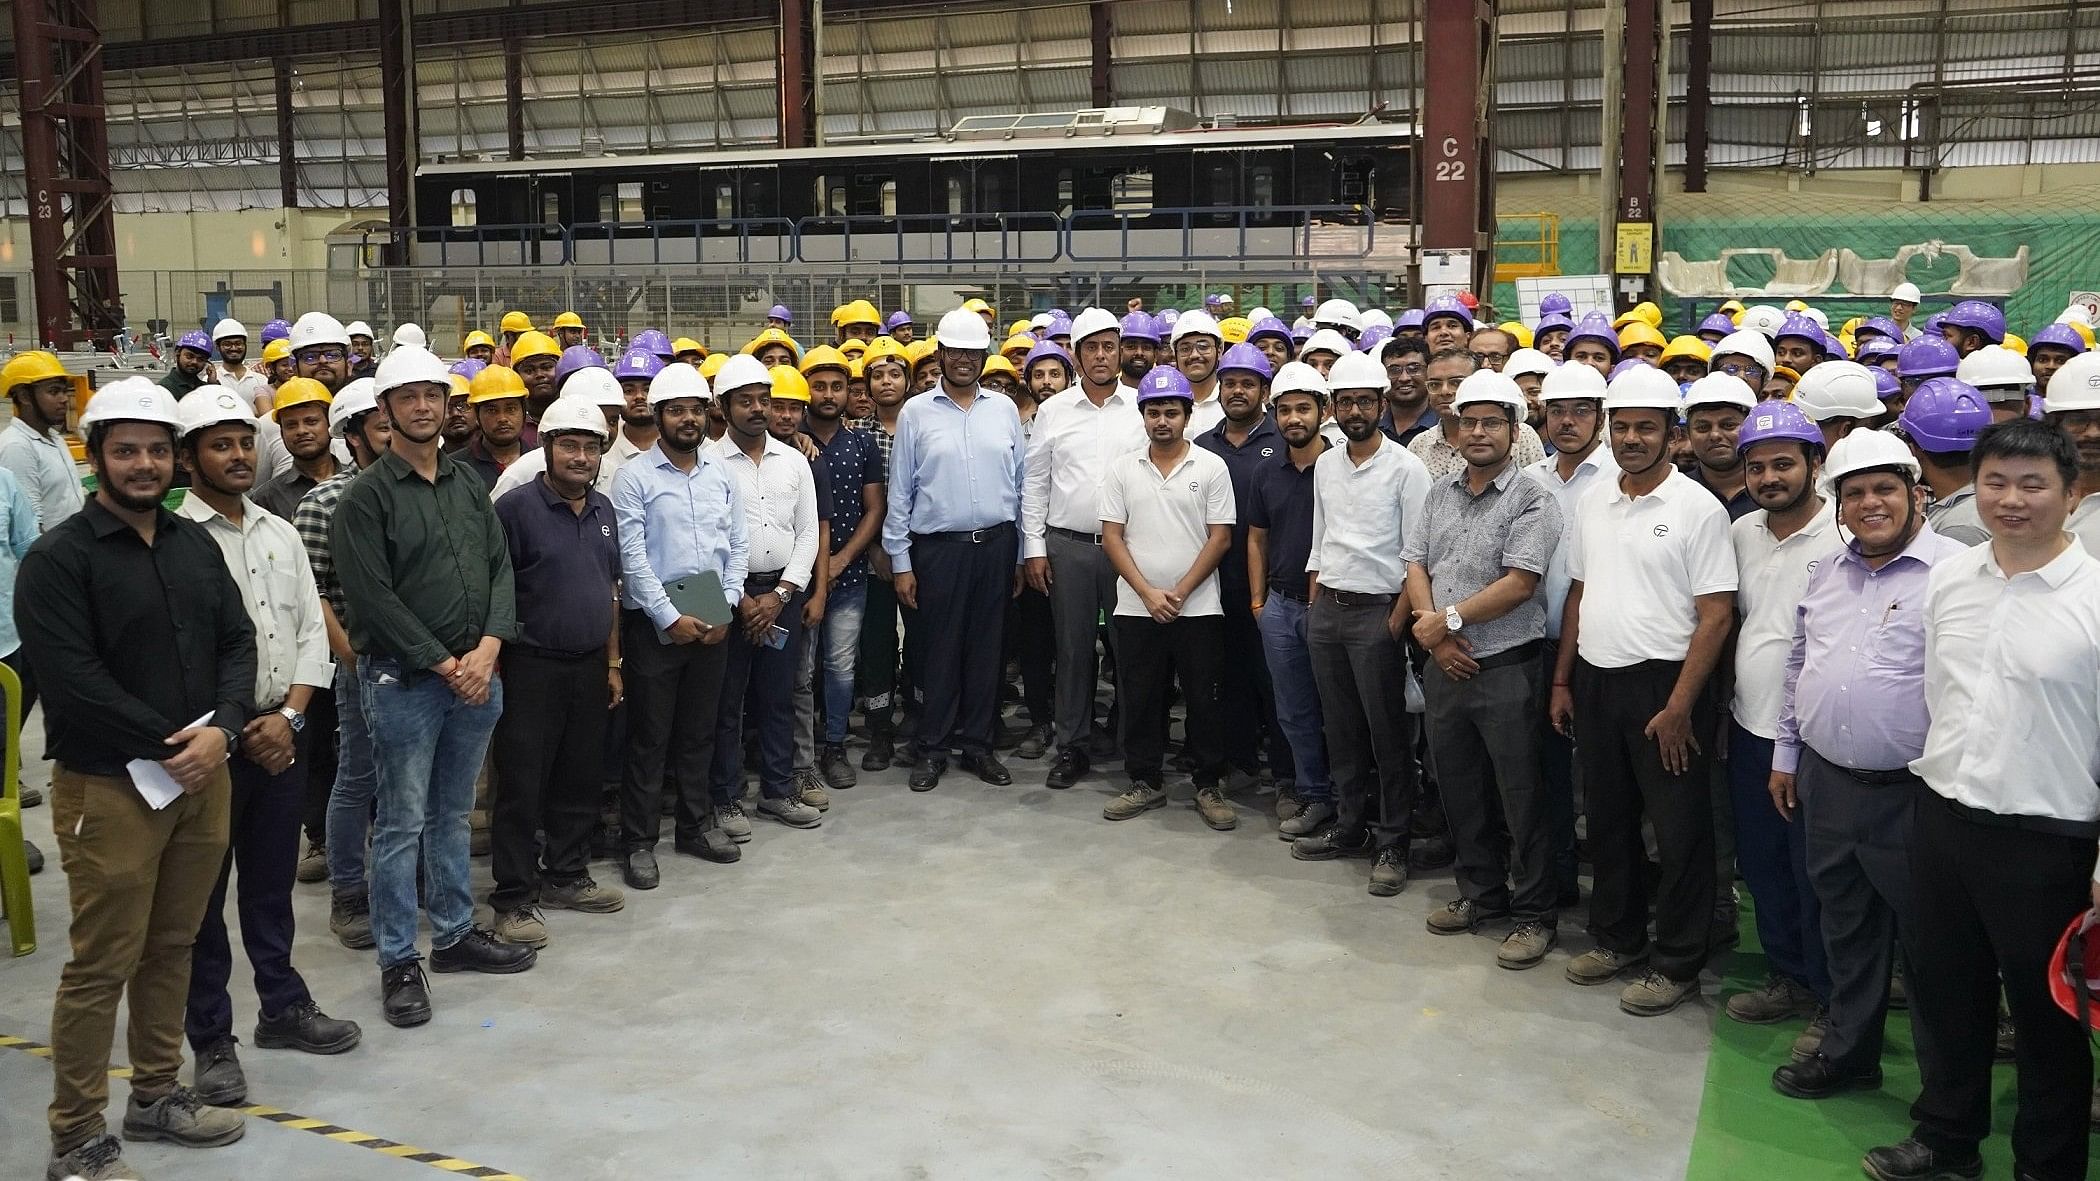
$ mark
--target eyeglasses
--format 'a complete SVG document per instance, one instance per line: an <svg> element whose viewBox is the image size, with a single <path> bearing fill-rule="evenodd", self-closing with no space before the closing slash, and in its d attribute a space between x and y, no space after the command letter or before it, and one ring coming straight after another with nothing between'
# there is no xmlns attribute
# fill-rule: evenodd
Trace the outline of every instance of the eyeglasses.
<svg viewBox="0 0 2100 1181"><path fill-rule="evenodd" d="M1459 433L1493 433L1509 428L1510 420L1505 417L1478 418L1469 416L1456 419Z"/></svg>
<svg viewBox="0 0 2100 1181"><path fill-rule="evenodd" d="M1369 396L1337 396L1335 400L1336 409L1375 409L1380 405L1381 399L1375 395Z"/></svg>
<svg viewBox="0 0 2100 1181"><path fill-rule="evenodd" d="M1426 369L1425 363L1417 362L1387 365L1388 374L1406 378L1419 377Z"/></svg>
<svg viewBox="0 0 2100 1181"><path fill-rule="evenodd" d="M1740 378L1754 373L1761 381L1766 375L1761 368L1751 364L1732 362L1726 362L1717 367L1716 372Z"/></svg>
<svg viewBox="0 0 2100 1181"><path fill-rule="evenodd" d="M1477 351L1471 354L1474 359L1482 365L1492 365L1499 362L1506 362L1509 354L1505 352Z"/></svg>
<svg viewBox="0 0 2100 1181"><path fill-rule="evenodd" d="M1207 337L1191 337L1185 339L1174 346L1177 353L1185 353L1198 355L1217 352L1217 344Z"/></svg>
<svg viewBox="0 0 2100 1181"><path fill-rule="evenodd" d="M300 362L310 364L325 361L340 361L345 359L347 351L339 347L331 349L313 349L303 350L295 354L295 358Z"/></svg>

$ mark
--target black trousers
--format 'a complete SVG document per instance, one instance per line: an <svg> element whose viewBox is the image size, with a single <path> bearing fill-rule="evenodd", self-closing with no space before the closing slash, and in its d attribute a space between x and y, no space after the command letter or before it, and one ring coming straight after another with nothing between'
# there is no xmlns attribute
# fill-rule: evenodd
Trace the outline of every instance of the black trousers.
<svg viewBox="0 0 2100 1181"><path fill-rule="evenodd" d="M1252 773L1266 754L1273 779L1280 783L1295 780L1295 767L1289 746L1277 722L1273 685L1268 669L1260 628L1248 604L1244 587L1237 593L1226 591L1223 617L1223 667L1234 669L1234 675L1220 678L1219 690L1225 757L1233 767Z"/></svg>
<svg viewBox="0 0 2100 1181"><path fill-rule="evenodd" d="M1017 661L1020 669L1023 704L1031 726L1050 726L1054 724L1053 705L1053 674L1056 640L1050 596L1025 585L1019 596L1008 599L1005 621L1005 657Z"/></svg>
<svg viewBox="0 0 2100 1181"><path fill-rule="evenodd" d="M1845 1071L1865 1071L1881 1064L1891 971L1899 936L1906 938L1914 904L1910 862L1916 811L1930 791L1916 778L1893 784L1866 784L1804 747L1797 775L1798 810L1794 820L1805 842L1805 867L1815 896L1817 929L1807 934L1822 940L1830 983L1829 1026L1819 1052Z"/></svg>
<svg viewBox="0 0 2100 1181"><path fill-rule="evenodd" d="M978 542L913 534L910 554L917 581L918 613L910 625L922 634L923 703L916 730L921 756L938 758L951 746L976 755L991 752L1001 672L1005 609L1011 591L1019 534L1010 522L983 531L985 540Z"/></svg>
<svg viewBox="0 0 2100 1181"><path fill-rule="evenodd" d="M627 756L621 784L622 844L629 850L654 847L661 835L661 799L667 778L676 795L675 829L680 836L697 836L712 818L709 778L718 703L725 665L727 640L713 645L661 643L653 623L639 610L623 610L621 624L628 735Z"/></svg>
<svg viewBox="0 0 2100 1181"><path fill-rule="evenodd" d="M1391 602L1344 605L1324 588L1309 610L1307 631L1312 669L1318 690L1337 807L1337 823L1344 832L1369 830L1380 848L1393 847L1405 854L1410 843L1409 824L1419 790L1413 750L1418 726L1406 707L1404 649L1386 629Z"/></svg>
<svg viewBox="0 0 2100 1181"><path fill-rule="evenodd" d="M1516 918L1556 926L1557 879L1553 867L1550 807L1543 781L1536 719L1545 707L1546 670L1541 652L1514 663L1484 668L1469 680L1455 680L1433 666L1424 678L1425 724L1456 854L1456 877L1462 894L1488 910L1509 910Z"/></svg>
<svg viewBox="0 0 2100 1181"><path fill-rule="evenodd" d="M1187 617L1163 624L1148 617L1117 615L1111 620L1117 634L1120 694L1125 705L1124 726L1125 769L1131 780L1160 784L1167 739L1167 713L1172 685L1178 677L1186 711L1185 750L1195 765L1193 780L1198 787L1216 787L1226 766L1218 688L1223 661L1224 622L1220 616Z"/></svg>
<svg viewBox="0 0 2100 1181"><path fill-rule="evenodd" d="M513 643L501 651L505 706L494 731L490 755L501 787L495 794L491 824L492 908L500 912L537 902L541 885L569 884L586 876L590 839L602 791L604 742L610 701L605 649L573 657L527 650ZM547 838L542 850L535 835L542 830Z"/></svg>
<svg viewBox="0 0 2100 1181"><path fill-rule="evenodd" d="M1601 946L1626 955L1649 950L1649 900L1642 821L1645 815L1656 835L1662 871L1653 902L1655 934L1650 963L1675 982L1695 979L1707 958L1715 892L1714 831L1706 752L1715 730L1710 694L1702 693L1692 712L1692 734L1703 739L1681 775L1665 771L1656 742L1642 733L1650 720L1665 707L1678 678L1682 662L1650 661L1615 669L1601 669L1578 659L1571 686L1578 730L1577 757L1581 769L1595 879L1590 924Z"/></svg>
<svg viewBox="0 0 2100 1181"><path fill-rule="evenodd" d="M2094 1079L2089 1035L2050 996L2046 967L2066 927L2089 906L2095 854L2094 840L1986 823L1928 789L1918 808L1909 851L1914 897L1906 977L1923 1087L1911 1110L1918 1140L1943 1151L1971 1151L1991 1130L1992 1063L2000 985L2016 1031L2017 1110L2012 1136L2016 1172L2035 1181L2084 1181L2089 1155L2088 1105Z"/></svg>
<svg viewBox="0 0 2100 1181"><path fill-rule="evenodd" d="M19 713L24 725L38 698L38 689L33 669L28 662L24 651L18 647L16 651L0 658L0 663L4 663L15 672L22 687L22 696Z"/></svg>
<svg viewBox="0 0 2100 1181"><path fill-rule="evenodd" d="M794 684L798 668L803 599L799 596L780 611L775 624L788 632L783 646L777 649L745 639L739 620L720 646L727 652L717 705L710 777L713 803L719 807L742 796L743 728L747 718L757 734L762 794L770 798L785 798L793 793L795 727ZM780 571L747 576L744 593L752 597L770 592L779 581Z"/></svg>
<svg viewBox="0 0 2100 1181"><path fill-rule="evenodd" d="M229 845L193 945L185 1025L191 1046L198 1051L233 1033L233 1005L228 989L233 965L225 908L231 871L238 865L240 876L236 901L243 949L249 961L262 1014L274 1016L311 997L305 982L290 961L295 929L291 895L300 853L300 819L306 781L303 734L294 737L295 763L273 776L242 755L235 754L228 765L231 781Z"/></svg>
<svg viewBox="0 0 2100 1181"><path fill-rule="evenodd" d="M327 809L336 774L338 717L333 689L315 688L306 711L305 737L309 748L299 765L305 768L306 789L304 827L308 842L325 846Z"/></svg>

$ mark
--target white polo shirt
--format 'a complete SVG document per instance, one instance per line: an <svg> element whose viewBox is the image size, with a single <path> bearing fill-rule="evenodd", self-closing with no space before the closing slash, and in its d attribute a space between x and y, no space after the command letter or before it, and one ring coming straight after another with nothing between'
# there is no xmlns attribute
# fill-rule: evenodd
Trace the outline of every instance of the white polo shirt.
<svg viewBox="0 0 2100 1181"><path fill-rule="evenodd" d="M2072 513L2066 527L2082 544L2088 553L2100 558L2100 492L2083 497Z"/></svg>
<svg viewBox="0 0 2100 1181"><path fill-rule="evenodd" d="M1041 402L1033 420L1022 487L1022 558L1047 556L1046 526L1093 534L1100 531L1099 490L1106 470L1121 456L1147 445L1143 422L1135 404L1135 389L1119 383L1098 407L1077 384Z"/></svg>
<svg viewBox="0 0 2100 1181"><path fill-rule="evenodd" d="M1601 441L1578 463L1573 477L1563 481L1559 474L1557 454L1524 468L1526 474L1539 481L1554 494L1564 525L1546 574L1542 580L1546 595L1545 636L1552 640L1560 639L1565 603L1571 581L1567 567L1567 558L1574 530L1575 514L1582 495L1597 483L1616 480L1620 471L1608 445Z"/></svg>
<svg viewBox="0 0 2100 1181"><path fill-rule="evenodd" d="M1147 447L1113 460L1104 473L1098 498L1102 523L1123 524L1127 546L1147 584L1169 589L1183 578L1208 540L1209 526L1235 524L1236 504L1230 474L1223 460L1207 449L1185 442L1186 453L1165 476L1152 461ZM1187 598L1180 614L1185 617L1222 615L1222 603L1215 569ZM1140 595L1126 580L1118 579L1116 616L1149 617Z"/></svg>
<svg viewBox="0 0 2100 1181"><path fill-rule="evenodd" d="M746 514L749 571L756 572L780 571L780 579L808 591L819 542L819 523L814 478L808 462L798 449L768 434L759 462L754 463L727 433L721 438L705 445L711 457L724 468L738 488Z"/></svg>
<svg viewBox="0 0 2100 1181"><path fill-rule="evenodd" d="M1767 525L1767 511L1759 509L1733 522L1730 533L1739 574L1738 603L1741 618L1736 647L1734 693L1731 710L1736 723L1759 737L1776 740L1783 704L1787 663L1791 653L1799 609L1813 571L1840 548L1833 503L1826 499L1813 519L1785 540L1776 539Z"/></svg>
<svg viewBox="0 0 2100 1181"><path fill-rule="evenodd" d="M1352 461L1346 446L1327 450L1315 461L1313 527L1309 570L1317 574L1321 587L1361 594L1398 594L1402 589L1406 566L1401 560L1405 531L1423 520L1431 479L1421 460L1381 433L1375 434L1379 446L1361 466Z"/></svg>
<svg viewBox="0 0 2100 1181"><path fill-rule="evenodd" d="M1935 792L1964 804L2002 815L2042 816L2078 822L2100 819L2100 604L2100 561L2074 543L2040 570L2006 577L1988 544L1942 558L1933 568L1926 601L1925 695L1931 720L1923 752L1910 766Z"/></svg>
<svg viewBox="0 0 2100 1181"><path fill-rule="evenodd" d="M1696 596L1736 591L1737 573L1725 507L1699 483L1675 469L1652 493L1634 499L1621 491L1619 478L1599 483L1583 495L1577 511L1568 561L1569 575L1585 587L1577 641L1580 658L1598 668L1622 668L1650 660L1684 661L1697 625Z"/></svg>

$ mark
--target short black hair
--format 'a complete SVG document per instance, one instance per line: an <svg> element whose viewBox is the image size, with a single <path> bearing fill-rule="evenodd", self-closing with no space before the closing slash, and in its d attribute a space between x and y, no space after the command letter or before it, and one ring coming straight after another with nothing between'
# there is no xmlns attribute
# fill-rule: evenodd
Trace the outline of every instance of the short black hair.
<svg viewBox="0 0 2100 1181"><path fill-rule="evenodd" d="M1978 470L1990 458L2027 458L2047 460L2055 465L2067 489L2076 487L2078 479L2078 453L2076 445L2067 433L2053 424L2025 418L2017 418L1991 425L1980 433L1971 452L1972 463Z"/></svg>
<svg viewBox="0 0 2100 1181"><path fill-rule="evenodd" d="M1427 344L1423 337L1411 333L1392 337L1381 347L1379 357L1381 363L1389 363L1395 354L1415 353L1423 356L1426 364L1428 353Z"/></svg>
<svg viewBox="0 0 2100 1181"><path fill-rule="evenodd" d="M86 454L97 459L101 458L103 447L117 422L129 420L110 421L91 424L85 443ZM182 449L186 442L184 434L174 427L168 427L171 447L178 451Z"/></svg>
<svg viewBox="0 0 2100 1181"><path fill-rule="evenodd" d="M1431 365L1448 360L1463 360L1473 370L1477 370L1479 366L1478 362L1469 349L1462 347L1455 347L1442 350L1428 358L1427 364Z"/></svg>

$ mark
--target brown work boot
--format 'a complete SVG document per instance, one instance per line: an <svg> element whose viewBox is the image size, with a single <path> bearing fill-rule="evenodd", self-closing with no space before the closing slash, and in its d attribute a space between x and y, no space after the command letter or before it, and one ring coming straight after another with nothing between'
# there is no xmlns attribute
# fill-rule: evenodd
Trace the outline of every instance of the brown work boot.
<svg viewBox="0 0 2100 1181"><path fill-rule="evenodd" d="M1225 831L1235 828L1237 823L1236 810L1217 787L1202 787L1195 792L1194 806L1206 824L1214 830Z"/></svg>

